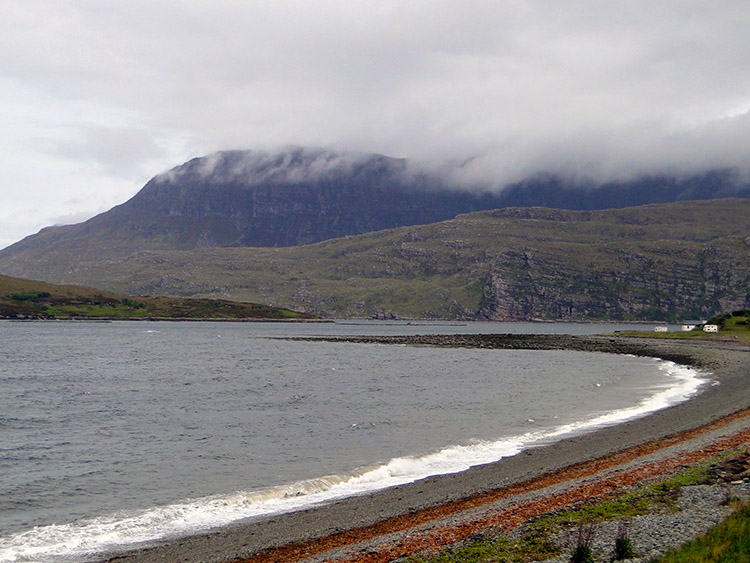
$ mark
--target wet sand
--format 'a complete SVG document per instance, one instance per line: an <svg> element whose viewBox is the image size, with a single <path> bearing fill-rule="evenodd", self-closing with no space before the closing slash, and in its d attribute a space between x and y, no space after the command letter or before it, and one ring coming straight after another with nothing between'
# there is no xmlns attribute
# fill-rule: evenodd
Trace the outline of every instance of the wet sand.
<svg viewBox="0 0 750 563"><path fill-rule="evenodd" d="M567 349L659 357L711 371L718 382L692 400L633 421L529 450L494 463L475 467L461 473L434 477L365 495L344 499L303 511L244 521L197 535L150 544L125 552L109 555L106 561L140 562L165 561L291 561L312 557L319 561L335 554L327 550L353 544L365 544L374 537L384 537L470 510L495 502L507 491L532 483L550 483L589 465L600 469L626 462L625 451L643 456L649 453L643 445L649 443L652 451L661 450L677 459L671 449L724 427L750 424L750 416L735 414L750 408L750 346L730 342L636 339L615 337L548 335L430 336L338 339L357 342L512 349ZM453 526L463 526L464 517L453 516ZM692 449L706 449L698 443ZM702 426L701 432L688 432ZM744 440L743 433L734 439Z"/></svg>

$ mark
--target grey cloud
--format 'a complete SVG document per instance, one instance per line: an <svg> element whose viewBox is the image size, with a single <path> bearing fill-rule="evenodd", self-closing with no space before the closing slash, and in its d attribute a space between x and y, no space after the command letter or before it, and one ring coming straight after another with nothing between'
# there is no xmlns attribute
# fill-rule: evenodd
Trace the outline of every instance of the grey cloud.
<svg viewBox="0 0 750 563"><path fill-rule="evenodd" d="M233 151L221 151L196 159L158 175L157 180L164 182L178 182L187 175L192 178L197 174L201 177L210 177L216 181L227 183L238 181L250 185L268 182L295 184L310 180L331 179L352 173L360 165L373 165L371 154L365 153L306 147L288 146L273 150ZM392 178L400 180L407 176L415 177L427 172L416 163L410 170L406 161L381 157L383 174L391 174Z"/></svg>
<svg viewBox="0 0 750 563"><path fill-rule="evenodd" d="M210 3L159 0L120 2L32 0L3 13L6 31L0 38L2 77L34 95L23 101L1 96L4 112L12 114L19 105L50 98L66 115L55 115L39 105L33 131L53 140L36 148L45 152L51 143L55 158L96 164L104 190L110 176L135 183L150 166L153 173L196 156L229 149L270 149L288 144L331 147L348 152L373 152L431 162L474 160L462 170L467 183L482 180L502 184L541 170L600 177L628 175L660 169L689 171L699 166L747 166L750 96L750 8L744 0L706 1L625 2L530 0L466 0L362 1L315 0L310 2L217 0ZM8 142L18 147L30 136L23 123L15 124Z"/></svg>
<svg viewBox="0 0 750 563"><path fill-rule="evenodd" d="M136 127L119 127L88 123L84 124L71 125L71 135L51 144L50 150L63 157L82 162L89 161L99 165L104 172L115 176L128 174L141 169L144 162L152 162L163 156L165 152L163 147L159 146L151 131Z"/></svg>

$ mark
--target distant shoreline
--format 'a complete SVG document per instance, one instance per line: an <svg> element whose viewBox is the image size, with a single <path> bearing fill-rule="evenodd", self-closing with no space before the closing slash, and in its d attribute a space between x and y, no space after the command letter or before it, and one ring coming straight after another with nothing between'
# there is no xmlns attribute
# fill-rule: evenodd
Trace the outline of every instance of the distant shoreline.
<svg viewBox="0 0 750 563"><path fill-rule="evenodd" d="M32 318L26 319L6 317L0 317L0 321L19 322L80 322L95 323L124 321L135 322L207 322L230 323L250 323L254 322L265 323L273 322L286 323L333 323L333 320L321 319L305 319L289 318L285 319L263 318L201 318L179 317L135 317L131 318L125 317L67 317L45 318Z"/></svg>
<svg viewBox="0 0 750 563"><path fill-rule="evenodd" d="M566 350L628 354L661 358L712 372L718 382L693 399L635 420L525 451L493 463L473 467L461 473L437 476L360 496L346 498L306 510L242 521L192 536L161 541L129 551L106 554L103 560L112 562L193 561L287 560L274 555L276 549L285 545L312 546L324 543L323 539L346 531L354 537L356 531L425 511L439 513L441 507L545 475L588 460L610 456L619 451L695 429L750 408L750 347L730 342L639 339L612 336L508 335L436 335L397 337L318 338L304 340L316 340L459 347L475 347L499 349Z"/></svg>

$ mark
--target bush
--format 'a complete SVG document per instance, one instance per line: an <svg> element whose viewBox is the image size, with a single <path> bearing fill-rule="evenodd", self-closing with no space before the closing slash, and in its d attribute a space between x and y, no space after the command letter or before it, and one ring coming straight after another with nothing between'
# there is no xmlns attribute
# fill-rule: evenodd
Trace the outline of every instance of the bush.
<svg viewBox="0 0 750 563"><path fill-rule="evenodd" d="M28 292L26 293L17 293L11 295L11 299L17 301L25 301L48 298L52 295L48 292Z"/></svg>
<svg viewBox="0 0 750 563"><path fill-rule="evenodd" d="M623 560L632 558L636 557L636 555L632 542L629 537L617 537L615 544L615 560Z"/></svg>
<svg viewBox="0 0 750 563"><path fill-rule="evenodd" d="M591 547L597 528L597 523L594 521L582 520L578 527L578 532L576 546L571 557L571 563L594 563L593 553Z"/></svg>
<svg viewBox="0 0 750 563"><path fill-rule="evenodd" d="M590 546L586 545L579 545L575 549L571 558L571 563L594 563L593 553Z"/></svg>
<svg viewBox="0 0 750 563"><path fill-rule="evenodd" d="M145 303L139 302L128 298L124 298L122 299L121 300L121 304L126 307L130 307L136 309L141 309L146 307Z"/></svg>

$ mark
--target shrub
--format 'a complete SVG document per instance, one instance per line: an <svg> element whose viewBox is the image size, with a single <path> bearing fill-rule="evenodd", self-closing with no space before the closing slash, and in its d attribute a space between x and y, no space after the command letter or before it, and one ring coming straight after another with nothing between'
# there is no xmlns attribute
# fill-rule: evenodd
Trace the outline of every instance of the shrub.
<svg viewBox="0 0 750 563"><path fill-rule="evenodd" d="M147 307L144 303L133 300L129 298L124 298L122 299L121 300L121 304L126 307L130 307L136 309L141 309Z"/></svg>
<svg viewBox="0 0 750 563"><path fill-rule="evenodd" d="M637 557L631 540L629 536L628 527L628 522L624 520L619 522L617 535L615 543L615 547L614 560L618 561Z"/></svg>
<svg viewBox="0 0 750 563"><path fill-rule="evenodd" d="M594 563L593 552L591 546L596 533L597 525L596 521L582 520L578 527L578 532L576 546L571 557L571 563Z"/></svg>
<svg viewBox="0 0 750 563"><path fill-rule="evenodd" d="M593 553L590 546L586 545L578 545L575 549L571 558L571 563L594 563Z"/></svg>
<svg viewBox="0 0 750 563"><path fill-rule="evenodd" d="M25 301L48 298L52 295L48 292L39 291L41 292L14 293L10 296L12 300L19 301Z"/></svg>

